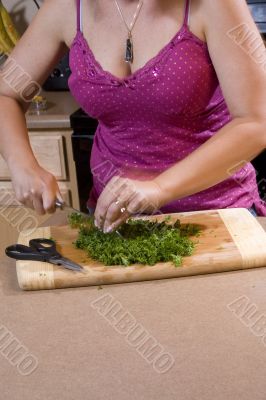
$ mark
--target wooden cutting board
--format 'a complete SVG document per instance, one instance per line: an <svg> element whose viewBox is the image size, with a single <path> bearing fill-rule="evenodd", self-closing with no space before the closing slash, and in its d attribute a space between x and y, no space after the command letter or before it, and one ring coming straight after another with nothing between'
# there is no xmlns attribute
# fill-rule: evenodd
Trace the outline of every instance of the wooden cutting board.
<svg viewBox="0 0 266 400"><path fill-rule="evenodd" d="M24 290L33 290L88 286L169 278L228 271L266 266L266 233L254 217L245 209L225 209L200 212L194 212L178 214L171 214L173 221L180 219L182 223L192 223L201 225L202 232L198 240L194 254L189 257L184 257L182 267L176 267L171 263L159 263L154 266L135 265L127 267L119 266L113 266L109 267L88 258L85 252L74 247L73 243L77 236L77 231L67 226L55 226L39 228L33 233L22 232L19 237L19 243L28 245L29 240L33 238L48 238L53 237L56 241L58 250L63 256L67 257L80 264L85 268L85 272L73 272L48 263L32 261L17 261L16 267L19 286ZM165 214L148 218L161 220L165 218Z"/></svg>

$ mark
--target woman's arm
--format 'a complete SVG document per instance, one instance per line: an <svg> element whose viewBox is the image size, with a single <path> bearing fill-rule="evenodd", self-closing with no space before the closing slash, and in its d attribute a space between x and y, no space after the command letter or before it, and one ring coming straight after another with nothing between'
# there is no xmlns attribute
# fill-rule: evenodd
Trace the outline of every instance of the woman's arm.
<svg viewBox="0 0 266 400"><path fill-rule="evenodd" d="M68 6L69 0L46 0L30 26L13 51L4 66L0 70L0 152L8 164L15 192L18 199L27 206L35 208L40 215L46 211L53 211L55 198L60 196L59 189L55 179L52 175L40 167L31 149L24 114L30 103L30 99L26 94L34 87L33 82L35 82L35 87L41 85L67 49L63 42L63 9Z"/></svg>
<svg viewBox="0 0 266 400"><path fill-rule="evenodd" d="M191 195L215 185L229 177L230 171L242 167L244 163L252 159L266 147L266 54L261 37L251 16L245 0L199 0L204 18L206 38L210 55L220 83L221 88L233 120L216 133L212 138L186 158L161 174L152 181L144 182L113 178L106 187L99 198L95 214L96 224L106 230L111 226L114 230L130 213L158 208L176 199ZM120 214L120 209L124 199L129 213ZM243 37L238 35L240 28L244 29ZM116 198L122 199L121 203L115 204ZM246 35L250 30L250 36Z"/></svg>
<svg viewBox="0 0 266 400"><path fill-rule="evenodd" d="M219 80L221 88L233 120L225 126L214 136L185 159L163 173L154 180L162 189L164 203L190 195L208 188L228 178L230 173L236 165L241 166L252 159L266 147L266 52L262 39L250 14L245 0L202 0L203 13L205 20L205 29L209 52Z"/></svg>

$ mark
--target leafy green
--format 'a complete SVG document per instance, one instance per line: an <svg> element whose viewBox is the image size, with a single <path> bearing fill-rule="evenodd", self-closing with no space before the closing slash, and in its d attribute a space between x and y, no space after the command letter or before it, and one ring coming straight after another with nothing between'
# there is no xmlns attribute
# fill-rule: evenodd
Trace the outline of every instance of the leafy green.
<svg viewBox="0 0 266 400"><path fill-rule="evenodd" d="M171 224L171 217L167 216L164 221L161 222L142 219L130 219L119 228L120 236L113 232L106 234L95 227L93 217L85 217L78 213L74 213L69 216L69 223L71 227L79 229L78 238L74 244L78 248L85 250L92 259L99 261L106 265L119 265L128 266L136 263L150 265L154 265L158 262L166 262L170 261L178 268L182 263L182 257L192 255L196 243L189 236L197 236L200 231L198 225L187 224L181 225L179 219Z"/></svg>

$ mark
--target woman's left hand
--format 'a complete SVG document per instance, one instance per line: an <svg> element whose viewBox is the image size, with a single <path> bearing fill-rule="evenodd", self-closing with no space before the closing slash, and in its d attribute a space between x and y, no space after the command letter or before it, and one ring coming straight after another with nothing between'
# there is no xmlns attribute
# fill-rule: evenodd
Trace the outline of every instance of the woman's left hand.
<svg viewBox="0 0 266 400"><path fill-rule="evenodd" d="M156 213L163 204L161 187L154 180L145 181L141 181L115 176L108 183L102 192L98 200L95 212L95 225L106 233L114 230L133 214L150 213L148 214Z"/></svg>

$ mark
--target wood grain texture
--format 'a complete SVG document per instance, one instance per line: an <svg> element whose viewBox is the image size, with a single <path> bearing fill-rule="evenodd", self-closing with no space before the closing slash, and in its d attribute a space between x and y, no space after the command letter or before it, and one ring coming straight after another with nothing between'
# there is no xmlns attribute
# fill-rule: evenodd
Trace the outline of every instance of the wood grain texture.
<svg viewBox="0 0 266 400"><path fill-rule="evenodd" d="M52 135L47 132L47 135L43 135L31 133L30 140L31 145L34 153L39 163L42 167L46 169L54 175L59 180L66 180L67 178L66 167L65 163L63 138L60 134L56 135ZM4 159L0 155L0 180L10 180L10 172Z"/></svg>
<svg viewBox="0 0 266 400"><path fill-rule="evenodd" d="M19 286L25 290L46 289L54 289L54 269L52 264L44 262L30 262L21 260L16 262L16 267L17 275ZM44 228L39 228L32 234L28 235L26 231L22 232L19 237L19 243L24 245L28 245L30 239L37 236L34 234L37 233L38 237L45 238L51 238L51 231L50 227L42 227Z"/></svg>
<svg viewBox="0 0 266 400"><path fill-rule="evenodd" d="M77 238L77 230L73 230L67 226L43 228L38 229L29 236L21 234L18 241L24 244L34 237L52 237L56 239L58 251L63 255L84 266L84 272L73 272L50 264L30 261L17 261L17 273L20 287L25 290L32 290L87 286L148 280L171 278L202 274L222 272L249 268L266 266L266 233L253 216L246 209L227 209L198 212L194 212L178 214L171 214L173 221L180 219L182 223L193 223L201 226L201 236L195 239L197 243L194 254L189 257L184 257L182 266L177 268L171 263L159 263L154 266L134 265L128 267L118 266L106 266L89 258L84 251L75 248L72 243ZM165 218L165 215L146 217L145 218L161 220Z"/></svg>
<svg viewBox="0 0 266 400"><path fill-rule="evenodd" d="M258 226L258 221L254 218L246 218L246 209L239 209L237 214L233 209L230 210L220 210L219 213L228 230L233 238L234 241L241 254L243 261L243 268L258 267L265 263L265 233L264 229L260 226ZM255 230L257 234L253 236L251 232Z"/></svg>

